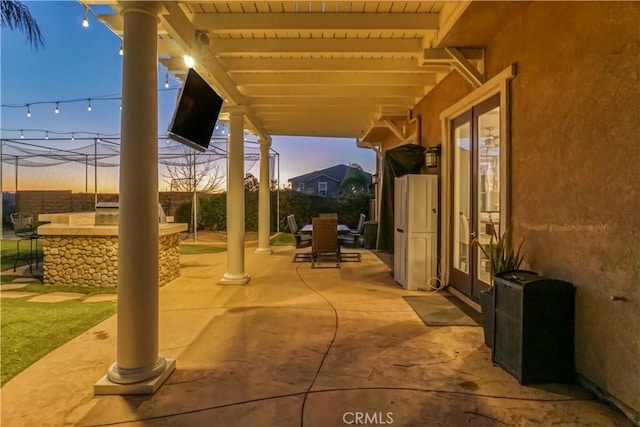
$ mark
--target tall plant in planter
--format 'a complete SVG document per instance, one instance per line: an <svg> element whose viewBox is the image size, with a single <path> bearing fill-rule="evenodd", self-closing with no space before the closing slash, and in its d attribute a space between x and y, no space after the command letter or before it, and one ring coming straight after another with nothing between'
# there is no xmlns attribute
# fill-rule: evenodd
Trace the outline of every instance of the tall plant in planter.
<svg viewBox="0 0 640 427"><path fill-rule="evenodd" d="M493 222L490 222L491 230L490 242L488 246L482 245L476 237L473 241L489 260L491 277L488 291L482 291L480 299L482 311L485 346L492 347L494 331L494 309L495 311L494 299L493 278L496 274L508 271L518 270L523 262L524 256L522 249L524 238L520 243L516 249L512 244L511 231L508 227L502 235L499 235Z"/></svg>

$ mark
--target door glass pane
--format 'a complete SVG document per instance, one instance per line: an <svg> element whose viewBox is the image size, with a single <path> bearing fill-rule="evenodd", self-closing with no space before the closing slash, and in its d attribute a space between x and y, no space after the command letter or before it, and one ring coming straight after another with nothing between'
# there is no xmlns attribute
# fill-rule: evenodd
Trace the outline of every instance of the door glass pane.
<svg viewBox="0 0 640 427"><path fill-rule="evenodd" d="M453 170L454 182L453 211L454 215L453 222L453 267L469 275L470 263L470 225L469 221L471 209L470 185L471 175L471 141L470 134L471 128L470 123L466 123L461 126L454 129L454 137Z"/></svg>
<svg viewBox="0 0 640 427"><path fill-rule="evenodd" d="M477 117L478 135L478 189L478 211L475 217L477 222L478 238L481 245L489 245L493 226L499 234L500 214L500 157L501 153L500 142L500 107L497 107ZM477 251L478 260L477 279L490 284L490 264L488 259L481 251Z"/></svg>

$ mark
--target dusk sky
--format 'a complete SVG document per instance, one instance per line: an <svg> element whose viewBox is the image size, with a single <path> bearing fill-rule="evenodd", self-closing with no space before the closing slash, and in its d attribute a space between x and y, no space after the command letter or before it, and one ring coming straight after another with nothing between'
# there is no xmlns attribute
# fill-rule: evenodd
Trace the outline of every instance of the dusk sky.
<svg viewBox="0 0 640 427"><path fill-rule="evenodd" d="M22 2L27 5L40 26L46 45L39 50L32 49L21 32L1 29L0 86L2 138L20 138L21 129L25 138L44 138L45 131L56 132L75 132L76 138L120 133L120 100L101 101L94 98L107 96L119 98L121 94L122 57L118 54L121 40L93 16L89 16L90 25L87 29L81 25L84 13L82 5L75 1ZM274 136L272 148L280 154L280 183L286 184L288 178L341 163L355 162L371 173L375 171L375 156L371 150L357 148L354 139L334 139ZM51 189L85 191L85 167L77 163L44 168L20 167L18 190ZM164 90L165 70L159 66L158 78L159 98L159 135L164 135L172 116L180 82L170 78L170 90ZM117 168L100 168L98 174L98 192L117 191ZM2 191L15 191L15 167L5 162L2 166ZM43 139L35 144L68 149L90 145L91 141L62 142ZM49 100L54 103L30 105L31 117L27 117L27 108L8 108L3 105L32 104ZM54 114L55 102L71 99L83 99L76 103L59 103L60 113ZM88 175L88 191L93 193L93 171ZM92 98L92 112L87 111L87 98ZM106 13L110 8L94 9L95 13ZM251 172L258 176L258 168L255 164Z"/></svg>

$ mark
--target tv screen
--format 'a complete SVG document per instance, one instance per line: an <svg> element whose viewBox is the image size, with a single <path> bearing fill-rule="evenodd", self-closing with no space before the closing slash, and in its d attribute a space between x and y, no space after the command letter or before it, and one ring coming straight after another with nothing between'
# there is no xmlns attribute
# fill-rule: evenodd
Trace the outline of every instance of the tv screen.
<svg viewBox="0 0 640 427"><path fill-rule="evenodd" d="M211 87L192 67L188 72L186 79L179 94L174 114L168 132L170 138L197 150L203 152L207 149L223 103L223 99Z"/></svg>

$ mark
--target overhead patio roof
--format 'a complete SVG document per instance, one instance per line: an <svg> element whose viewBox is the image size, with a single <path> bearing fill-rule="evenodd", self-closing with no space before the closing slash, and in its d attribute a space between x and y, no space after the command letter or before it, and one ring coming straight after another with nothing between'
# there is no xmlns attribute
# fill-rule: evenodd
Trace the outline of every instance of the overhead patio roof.
<svg viewBox="0 0 640 427"><path fill-rule="evenodd" d="M454 68L468 75L469 79L480 80L484 52L465 40L460 50L442 44L472 2L368 1L282 1L163 1L158 32L159 44L159 61L179 77L187 73L182 55L190 55L196 59L196 69L227 101L228 106L246 107L246 127L260 136L287 135L361 138L374 131L377 139L381 131L404 132L384 124L384 120L406 118L410 109ZM123 20L119 13L124 3L111 0L88 0L81 2L89 7L107 4L114 9L114 14L99 14L98 18L121 37L123 32ZM498 29L477 27L479 39L485 39Z"/></svg>

